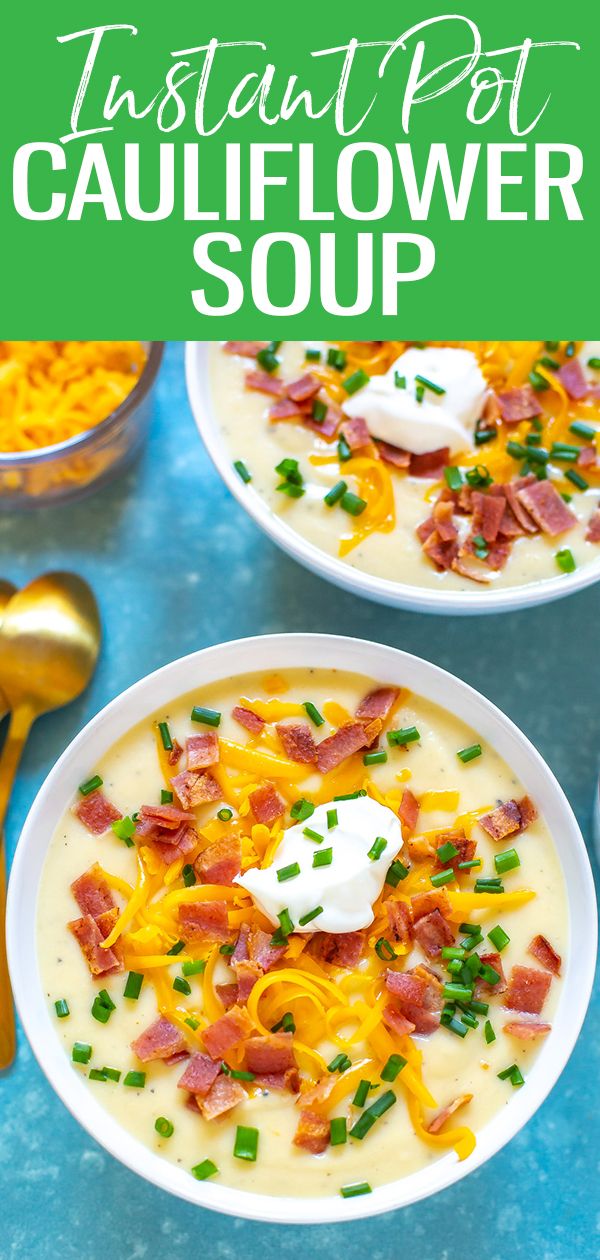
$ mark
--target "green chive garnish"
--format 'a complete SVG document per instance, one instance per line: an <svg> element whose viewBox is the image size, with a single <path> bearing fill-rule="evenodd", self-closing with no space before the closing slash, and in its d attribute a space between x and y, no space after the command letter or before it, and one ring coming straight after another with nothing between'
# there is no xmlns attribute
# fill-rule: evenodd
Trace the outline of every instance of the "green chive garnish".
<svg viewBox="0 0 600 1260"><path fill-rule="evenodd" d="M249 471L246 465L242 460L239 460L234 462L233 466L241 479L246 484L252 480L252 475Z"/></svg>
<svg viewBox="0 0 600 1260"><path fill-rule="evenodd" d="M595 437L596 431L593 427L581 421L575 421L569 426L569 430L577 436L587 439L592 439Z"/></svg>
<svg viewBox="0 0 600 1260"><path fill-rule="evenodd" d="M449 999L450 1001L469 1002L473 995L472 987L461 984L457 982L447 982L443 987L442 993L443 997Z"/></svg>
<svg viewBox="0 0 600 1260"><path fill-rule="evenodd" d="M387 742L392 747L403 746L421 739L420 734L416 726L406 728L402 728L387 732Z"/></svg>
<svg viewBox="0 0 600 1260"><path fill-rule="evenodd" d="M221 713L211 709L200 706L194 706L191 713L191 720L195 722L213 727L219 727L221 720Z"/></svg>
<svg viewBox="0 0 600 1260"><path fill-rule="evenodd" d="M184 1022L194 1031L198 1030L199 1025L199 1021L194 1017L187 1017Z"/></svg>
<svg viewBox="0 0 600 1260"><path fill-rule="evenodd" d="M133 847L133 842L132 837L135 831L135 822L131 817L126 816L112 822L111 827L113 833L129 847Z"/></svg>
<svg viewBox="0 0 600 1260"><path fill-rule="evenodd" d="M458 758L465 764L477 758L482 755L482 749L481 745L477 743L457 751Z"/></svg>
<svg viewBox="0 0 600 1260"><path fill-rule="evenodd" d="M315 851L313 855L313 860L312 864L313 868L317 868L332 865L333 853L332 847Z"/></svg>
<svg viewBox="0 0 600 1260"><path fill-rule="evenodd" d="M344 480L340 480L328 491L324 497L324 502L331 507L337 504L347 491L348 487L346 482Z"/></svg>
<svg viewBox="0 0 600 1260"><path fill-rule="evenodd" d="M171 751L173 748L173 743L168 724L166 721L158 722L158 727L160 734L163 747L166 751Z"/></svg>
<svg viewBox="0 0 600 1260"><path fill-rule="evenodd" d="M182 940L178 940L167 952L168 955L177 955L182 952L185 947L185 942Z"/></svg>
<svg viewBox="0 0 600 1260"><path fill-rule="evenodd" d="M354 517L358 517L367 508L367 502L357 495L350 491L346 491L342 496L340 500L340 505L343 510Z"/></svg>
<svg viewBox="0 0 600 1260"><path fill-rule="evenodd" d="M368 1182L360 1182L351 1184L341 1187L340 1193L343 1198L350 1198L365 1194L371 1193L372 1189Z"/></svg>
<svg viewBox="0 0 600 1260"><path fill-rule="evenodd" d="M68 1017L70 1013L70 1008L66 999L60 999L55 1001L54 1005L55 1007L56 1016L61 1019Z"/></svg>
<svg viewBox="0 0 600 1260"><path fill-rule="evenodd" d="M437 848L437 856L439 861L443 863L449 861L458 856L459 851L454 844L449 841L445 842Z"/></svg>
<svg viewBox="0 0 600 1260"><path fill-rule="evenodd" d="M218 819L223 822L230 821L233 816L233 811L228 807L223 807L218 811L217 816Z"/></svg>
<svg viewBox="0 0 600 1260"><path fill-rule="evenodd" d="M290 815L292 819L299 821L304 821L314 813L315 807L312 803L304 798L301 798L293 804L290 810Z"/></svg>
<svg viewBox="0 0 600 1260"><path fill-rule="evenodd" d="M323 913L323 906L318 906L299 919L299 926L305 926Z"/></svg>
<svg viewBox="0 0 600 1260"><path fill-rule="evenodd" d="M196 884L196 876L194 868L191 864L185 864L182 870L182 875L184 886L190 887Z"/></svg>
<svg viewBox="0 0 600 1260"><path fill-rule="evenodd" d="M358 1108L363 1108L370 1093L371 1082L366 1079L361 1079L355 1093L352 1104Z"/></svg>
<svg viewBox="0 0 600 1260"><path fill-rule="evenodd" d="M485 465L479 465L468 470L466 474L466 479L469 485L473 487L484 487L492 484L493 479L489 471Z"/></svg>
<svg viewBox="0 0 600 1260"><path fill-rule="evenodd" d="M311 414L314 421L319 424L323 423L327 415L328 408L326 403L321 399L315 398L312 404Z"/></svg>
<svg viewBox="0 0 600 1260"><path fill-rule="evenodd" d="M568 469L564 476L571 481L576 487L582 491L589 489L589 482L574 469Z"/></svg>
<svg viewBox="0 0 600 1260"><path fill-rule="evenodd" d="M401 389L405 390L407 382L406 381L406 377L401 375L397 370L394 373L394 381L395 387Z"/></svg>
<svg viewBox="0 0 600 1260"><path fill-rule="evenodd" d="M409 870L399 859L395 859L390 866L387 873L385 883L392 887L396 887L404 879L408 876Z"/></svg>
<svg viewBox="0 0 600 1260"><path fill-rule="evenodd" d="M279 364L279 360L276 355L272 344L258 352L256 356L256 361L264 370L270 374L276 371Z"/></svg>
<svg viewBox="0 0 600 1260"><path fill-rule="evenodd" d="M313 362L321 362L321 351L316 348L307 348L305 351L305 360Z"/></svg>
<svg viewBox="0 0 600 1260"><path fill-rule="evenodd" d="M282 1017L271 1029L272 1032L277 1032L281 1030L288 1032L295 1033L296 1027L292 1013L288 1011Z"/></svg>
<svg viewBox="0 0 600 1260"><path fill-rule="evenodd" d="M252 1162L256 1161L258 1148L259 1132L256 1128L244 1126L237 1126L233 1154L237 1158Z"/></svg>
<svg viewBox="0 0 600 1260"><path fill-rule="evenodd" d="M138 1000L144 979L143 974L130 971L123 992L123 996L132 1000Z"/></svg>
<svg viewBox="0 0 600 1260"><path fill-rule="evenodd" d="M332 799L337 802L357 799L367 795L366 789L360 789L351 793L335 795Z"/></svg>
<svg viewBox="0 0 600 1260"><path fill-rule="evenodd" d="M337 448L339 462L348 462L352 457L352 451L345 438L342 436L339 440Z"/></svg>
<svg viewBox="0 0 600 1260"><path fill-rule="evenodd" d="M504 1080L508 1079L513 1087L518 1087L524 1084L524 1078L517 1064L514 1064L497 1074L499 1079Z"/></svg>
<svg viewBox="0 0 600 1260"><path fill-rule="evenodd" d="M333 1073L337 1072L342 1073L349 1069L352 1066L351 1061L345 1053L339 1052L327 1066L328 1072Z"/></svg>
<svg viewBox="0 0 600 1260"><path fill-rule="evenodd" d="M460 469L455 466L449 466L444 469L444 476L448 487L454 491L459 491L463 483L463 477Z"/></svg>
<svg viewBox="0 0 600 1260"><path fill-rule="evenodd" d="M501 926L497 924L487 935L489 939L499 953L510 943L510 938Z"/></svg>
<svg viewBox="0 0 600 1260"><path fill-rule="evenodd" d="M160 804L169 804L173 802L173 792L165 789L161 789L160 798Z"/></svg>
<svg viewBox="0 0 600 1260"><path fill-rule="evenodd" d="M103 1069L91 1069L89 1073L89 1079L92 1080L105 1082L107 1079L106 1074Z"/></svg>
<svg viewBox="0 0 600 1260"><path fill-rule="evenodd" d="M363 754L363 764L367 766L375 764L383 764L387 762L388 758L387 751L380 749Z"/></svg>
<svg viewBox="0 0 600 1260"><path fill-rule="evenodd" d="M329 347L327 353L327 364L341 371L346 365L347 357L346 352L334 347Z"/></svg>
<svg viewBox="0 0 600 1260"><path fill-rule="evenodd" d="M299 875L300 873L300 865L296 862L282 868L278 868L276 873L278 882L285 882Z"/></svg>
<svg viewBox="0 0 600 1260"><path fill-rule="evenodd" d="M91 1013L93 1018L102 1023L107 1023L112 1013L116 1008L106 989L102 989L95 997L91 1009Z"/></svg>
<svg viewBox="0 0 600 1260"><path fill-rule="evenodd" d="M484 1034L486 1042L488 1045L493 1043L496 1039L496 1035L493 1029L491 1022L487 1020L484 1026Z"/></svg>
<svg viewBox="0 0 600 1260"><path fill-rule="evenodd" d="M392 1082L396 1079L400 1072L406 1064L407 1060L398 1054L392 1054L388 1059L380 1074L382 1080L388 1082Z"/></svg>
<svg viewBox="0 0 600 1260"><path fill-rule="evenodd" d="M377 940L375 947L375 951L380 959L383 961L391 961L397 957L393 947L387 939L382 937Z"/></svg>
<svg viewBox="0 0 600 1260"><path fill-rule="evenodd" d="M445 388L431 381L427 378L421 375L416 375L415 380L417 381L427 389L439 396L443 395L447 392Z"/></svg>
<svg viewBox="0 0 600 1260"><path fill-rule="evenodd" d="M387 841L384 837L378 836L375 840L367 855L371 861L378 861L387 846Z"/></svg>
<svg viewBox="0 0 600 1260"><path fill-rule="evenodd" d="M435 874L430 877L430 883L435 888L441 887L446 884L454 881L456 877L453 869L449 868Z"/></svg>
<svg viewBox="0 0 600 1260"><path fill-rule="evenodd" d="M174 1132L174 1126L172 1122L165 1117L160 1116L156 1119L154 1127L156 1132L163 1138L170 1138Z"/></svg>
<svg viewBox="0 0 600 1260"><path fill-rule="evenodd" d="M558 551L555 555L555 559L559 568L566 573L573 573L576 569L576 562L571 550L567 548L565 548Z"/></svg>
<svg viewBox="0 0 600 1260"><path fill-rule="evenodd" d="M308 716L315 725L315 726L319 727L324 724L325 720L316 707L312 702L308 701L302 703Z"/></svg>
<svg viewBox="0 0 600 1260"><path fill-rule="evenodd" d="M142 1088L145 1086L146 1078L146 1073L141 1071L131 1070L125 1076L123 1080L123 1085L138 1088Z"/></svg>
<svg viewBox="0 0 600 1260"><path fill-rule="evenodd" d="M330 1144L333 1146L341 1145L347 1142L347 1130L346 1117L333 1117L330 1122Z"/></svg>
<svg viewBox="0 0 600 1260"><path fill-rule="evenodd" d="M114 1082L119 1082L121 1075L121 1071L116 1069L104 1066L102 1069L104 1076L108 1079Z"/></svg>
<svg viewBox="0 0 600 1260"><path fill-rule="evenodd" d="M324 835L312 829L312 828L307 827L303 829L303 835L310 839L315 843L320 844L324 841Z"/></svg>
<svg viewBox="0 0 600 1260"><path fill-rule="evenodd" d="M80 785L78 790L82 796L87 796L102 786L103 782L102 778L98 775L95 775Z"/></svg>
<svg viewBox="0 0 600 1260"><path fill-rule="evenodd" d="M359 369L343 381L343 388L348 395L352 395L360 389L367 385L371 378L361 369Z"/></svg>
<svg viewBox="0 0 600 1260"><path fill-rule="evenodd" d="M191 987L188 981L182 977L177 976L174 980L172 986L174 990L188 996L191 994Z"/></svg>
<svg viewBox="0 0 600 1260"><path fill-rule="evenodd" d="M290 935L294 930L294 926L287 908L285 908L277 916L279 921L282 934L286 937Z"/></svg>
<svg viewBox="0 0 600 1260"><path fill-rule="evenodd" d="M389 1090L380 1095L369 1107L365 1109L350 1131L350 1137L361 1140L365 1137L376 1121L379 1118L396 1103L397 1099L393 1091Z"/></svg>
<svg viewBox="0 0 600 1260"><path fill-rule="evenodd" d="M328 829L332 829L338 825L338 814L337 809L331 809L327 811L327 823Z"/></svg>
<svg viewBox="0 0 600 1260"><path fill-rule="evenodd" d="M501 875L520 866L520 860L517 851L512 848L494 856L494 862L496 871Z"/></svg>
<svg viewBox="0 0 600 1260"><path fill-rule="evenodd" d="M195 1179L203 1181L213 1176L219 1172L217 1167L211 1159L205 1159L191 1169L192 1174L195 1178Z"/></svg>
<svg viewBox="0 0 600 1260"><path fill-rule="evenodd" d="M207 959L202 959L198 960L193 960L182 963L182 971L184 976L189 977L189 976L203 973L206 967Z"/></svg>
<svg viewBox="0 0 600 1260"><path fill-rule="evenodd" d="M87 1043L75 1042L72 1049L72 1060L77 1063L86 1064L90 1061L92 1053L92 1047Z"/></svg>

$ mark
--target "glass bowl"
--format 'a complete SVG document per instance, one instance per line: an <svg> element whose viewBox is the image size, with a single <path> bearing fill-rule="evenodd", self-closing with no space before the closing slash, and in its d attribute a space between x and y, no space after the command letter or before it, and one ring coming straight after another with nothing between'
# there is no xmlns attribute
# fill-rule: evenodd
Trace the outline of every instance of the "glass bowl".
<svg viewBox="0 0 600 1260"><path fill-rule="evenodd" d="M27 452L0 453L0 509L31 509L75 499L103 485L135 459L147 434L151 415L152 395L163 354L164 342L141 342L148 356L141 375L129 395L107 418L92 428L61 443Z"/></svg>

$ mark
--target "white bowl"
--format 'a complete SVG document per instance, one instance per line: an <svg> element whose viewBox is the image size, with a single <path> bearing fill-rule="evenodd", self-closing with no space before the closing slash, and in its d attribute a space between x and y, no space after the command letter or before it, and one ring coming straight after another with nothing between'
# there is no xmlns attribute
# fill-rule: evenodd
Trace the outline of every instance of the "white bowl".
<svg viewBox="0 0 600 1260"><path fill-rule="evenodd" d="M428 662L387 646L334 636L292 634L240 640L199 651L159 669L116 698L90 722L65 751L38 794L24 826L13 865L8 896L7 933L10 970L17 1006L27 1037L48 1080L73 1115L94 1138L132 1170L163 1189L199 1205L246 1218L283 1223L337 1222L382 1213L414 1202L443 1189L481 1165L515 1135L546 1098L565 1065L577 1039L590 997L596 950L596 908L591 871L583 840L570 806L554 776L525 736L493 705L461 681ZM76 786L119 738L133 726L190 689L251 671L283 670L299 665L357 672L374 679L402 685L452 711L485 739L518 773L526 792L540 803L562 863L570 912L569 946L561 995L552 1030L530 1070L526 1083L477 1136L475 1152L461 1163L452 1152L409 1176L374 1190L369 1196L344 1201L340 1196L308 1199L270 1197L208 1182L200 1182L138 1141L107 1112L72 1067L56 1032L39 974L36 943L36 906L43 864L50 839Z"/></svg>
<svg viewBox="0 0 600 1260"><path fill-rule="evenodd" d="M225 444L210 388L208 355L211 342L187 342L185 363L187 390L194 419L207 451L226 485L241 505L273 541L307 568L344 589L381 603L409 610L439 614L466 615L522 609L553 601L581 590L600 579L600 558L568 574L564 574L529 585L460 592L416 586L371 575L327 553L308 541L272 510L251 484L244 484L234 469L230 453Z"/></svg>

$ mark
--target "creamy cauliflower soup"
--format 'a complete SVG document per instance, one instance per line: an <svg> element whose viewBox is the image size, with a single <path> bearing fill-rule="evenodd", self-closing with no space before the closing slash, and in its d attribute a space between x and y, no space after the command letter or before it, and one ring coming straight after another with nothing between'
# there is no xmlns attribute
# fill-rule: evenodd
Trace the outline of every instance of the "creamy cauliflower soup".
<svg viewBox="0 0 600 1260"><path fill-rule="evenodd" d="M286 524L324 552L374 576L411 585L461 591L531 584L566 574L600 561L600 342L479 342L449 343L369 342L307 343L214 342L210 352L211 386L218 419L232 460L251 494L255 490Z"/></svg>
<svg viewBox="0 0 600 1260"><path fill-rule="evenodd" d="M278 675L247 675L197 689L130 730L74 790L49 848L38 898L39 963L51 1017L74 1068L105 1107L140 1141L193 1175L269 1195L354 1196L403 1177L444 1156L463 1161L473 1152L479 1131L526 1086L530 1067L552 1027L568 930L563 876L543 814L544 802L528 799L517 773L455 716L405 690L344 672L297 669Z"/></svg>

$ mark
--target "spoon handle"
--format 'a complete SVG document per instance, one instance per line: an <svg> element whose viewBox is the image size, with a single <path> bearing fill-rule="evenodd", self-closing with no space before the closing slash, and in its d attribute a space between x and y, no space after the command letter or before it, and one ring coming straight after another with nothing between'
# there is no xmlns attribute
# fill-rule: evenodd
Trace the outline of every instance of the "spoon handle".
<svg viewBox="0 0 600 1260"><path fill-rule="evenodd" d="M8 1068L14 1059L16 1047L15 1019L7 960L5 926L6 885L6 866L4 852L4 843L1 834L15 776L29 731L36 714L28 706L15 709L11 716L9 729L0 759L0 1071Z"/></svg>

